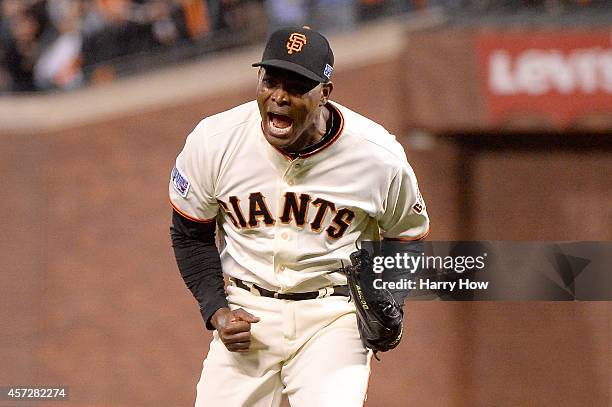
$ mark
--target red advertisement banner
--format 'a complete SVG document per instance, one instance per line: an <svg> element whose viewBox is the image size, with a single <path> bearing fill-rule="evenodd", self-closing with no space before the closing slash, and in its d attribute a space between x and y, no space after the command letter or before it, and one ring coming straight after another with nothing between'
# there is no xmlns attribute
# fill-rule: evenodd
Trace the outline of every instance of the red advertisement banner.
<svg viewBox="0 0 612 407"><path fill-rule="evenodd" d="M560 31L551 31L479 33L476 38L477 57L479 62L481 83L485 90L489 119L495 123L510 122L527 118L546 121L555 126L570 126L582 120L607 114L612 115L612 31Z"/></svg>

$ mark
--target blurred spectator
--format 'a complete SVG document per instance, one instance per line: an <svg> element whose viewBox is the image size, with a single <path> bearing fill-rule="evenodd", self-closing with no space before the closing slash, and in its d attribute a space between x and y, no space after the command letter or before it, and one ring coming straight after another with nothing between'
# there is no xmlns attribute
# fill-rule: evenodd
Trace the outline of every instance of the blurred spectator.
<svg viewBox="0 0 612 407"><path fill-rule="evenodd" d="M335 32L350 31L355 27L357 12L357 4L356 0L314 0L313 7L311 14L312 16L311 20L313 25L328 33Z"/></svg>
<svg viewBox="0 0 612 407"><path fill-rule="evenodd" d="M184 23L189 37L193 39L198 39L204 36L210 32L217 29L214 24L217 18L212 14L210 6L206 6L210 1L206 2L201 0L181 0L179 3L182 11Z"/></svg>
<svg viewBox="0 0 612 407"><path fill-rule="evenodd" d="M46 10L43 1L27 2L22 2L11 0L4 0L2 4L3 17L3 42L5 46L3 54L5 68L9 77L11 90L15 92L28 92L37 90L34 79L34 67L39 56L44 47L42 35L47 24Z"/></svg>
<svg viewBox="0 0 612 407"><path fill-rule="evenodd" d="M80 86L94 78L113 78L116 66L126 63L124 57L152 52L163 54L166 50L187 49L191 43L205 45L193 47L192 53L168 53L168 55L197 55L198 50L212 50L242 41L247 42L261 38L268 32L285 25L310 25L323 32L350 31L357 24L381 17L441 6L448 14L463 13L480 14L492 12L512 13L525 10L556 14L581 8L612 11L612 0L0 0L0 92L6 89L17 92L41 90L70 89ZM133 66L138 66L138 59L131 58Z"/></svg>
<svg viewBox="0 0 612 407"><path fill-rule="evenodd" d="M207 22L204 15L205 9L201 0L87 0L84 13L83 42L83 54L84 66L92 67L115 60L122 57L152 50L162 47L169 47L189 38L198 38L205 34L208 30Z"/></svg>
<svg viewBox="0 0 612 407"><path fill-rule="evenodd" d="M357 14L359 21L365 22L366 21L370 21L382 17L386 14L386 8L387 2L384 0L359 0L357 6Z"/></svg>
<svg viewBox="0 0 612 407"><path fill-rule="evenodd" d="M264 39L267 32L268 22L268 18L264 10L263 4L261 0L222 0L222 4L221 15L223 23L219 33L223 35L231 35L238 32L247 33L248 38L259 39Z"/></svg>
<svg viewBox="0 0 612 407"><path fill-rule="evenodd" d="M55 38L50 43L42 52L34 68L35 83L39 89L70 89L80 86L83 82L83 76L81 70L81 55L82 39L81 28L82 6L81 2L76 0L48 0L47 9L52 24L56 32Z"/></svg>
<svg viewBox="0 0 612 407"><path fill-rule="evenodd" d="M217 32L223 28L224 28L223 10L223 6L224 0L206 0L207 12L210 28L212 32Z"/></svg>
<svg viewBox="0 0 612 407"><path fill-rule="evenodd" d="M270 32L284 26L295 25L301 26L306 24L310 15L309 4L309 0L265 0L264 4L269 21L269 25L268 29Z"/></svg>

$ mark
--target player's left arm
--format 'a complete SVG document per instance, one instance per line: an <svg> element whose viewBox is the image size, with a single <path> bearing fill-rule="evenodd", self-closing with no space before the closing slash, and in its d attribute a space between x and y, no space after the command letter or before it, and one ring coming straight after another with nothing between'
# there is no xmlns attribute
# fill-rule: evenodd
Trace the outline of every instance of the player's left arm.
<svg viewBox="0 0 612 407"><path fill-rule="evenodd" d="M388 188L384 210L379 220L379 225L384 242L382 246L383 250L382 255L395 257L398 253L402 256L420 256L423 251L423 241L429 233L429 218L424 200L419 190L416 176L407 161L403 161L398 166ZM386 281L398 281L413 278L415 270L410 270L406 268L395 268L393 269L385 269L383 277ZM410 290L391 290L394 298L402 305Z"/></svg>
<svg viewBox="0 0 612 407"><path fill-rule="evenodd" d="M379 220L379 224L384 239L403 241L415 241L424 239L429 232L429 218L424 200L419 190L416 176L408 163L405 162L397 167L389 185L387 194L384 205L383 212Z"/></svg>

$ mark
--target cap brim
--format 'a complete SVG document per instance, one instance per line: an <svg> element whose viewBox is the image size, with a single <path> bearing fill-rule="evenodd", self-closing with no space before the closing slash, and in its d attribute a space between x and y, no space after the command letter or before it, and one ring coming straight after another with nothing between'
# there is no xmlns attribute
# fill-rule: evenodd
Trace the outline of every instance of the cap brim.
<svg viewBox="0 0 612 407"><path fill-rule="evenodd" d="M312 72L297 64L290 62L282 60L270 59L272 60L266 60L252 64L253 67L258 67L260 66L265 67L269 66L284 69L296 73L314 81L322 83L328 82L330 80L322 76L318 76Z"/></svg>

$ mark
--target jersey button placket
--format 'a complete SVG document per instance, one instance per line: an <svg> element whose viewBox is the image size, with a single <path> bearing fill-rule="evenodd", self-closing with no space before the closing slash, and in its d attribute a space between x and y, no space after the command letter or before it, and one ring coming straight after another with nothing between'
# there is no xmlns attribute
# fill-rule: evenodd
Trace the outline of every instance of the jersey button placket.
<svg viewBox="0 0 612 407"><path fill-rule="evenodd" d="M273 260L272 267L276 280L282 291L286 284L282 275L285 270L283 255L281 254L286 250L283 246L284 241L280 239L280 235L284 232L285 226L278 219L275 223L273 233ZM278 203L279 211L282 210L282 205L284 194L286 191L286 179L292 165L289 164L277 180L278 195L279 201Z"/></svg>
<svg viewBox="0 0 612 407"><path fill-rule="evenodd" d="M293 255L296 249L295 246L296 241L293 237L294 231L293 219L290 224L277 223L275 227L275 259L274 270L278 282L284 288L286 281L286 275L284 275L286 268L285 263L288 259L287 255ZM281 184L279 197L281 200L279 207L282 211L282 206L284 197L287 192L296 192L289 188L296 185L297 174L303 167L303 160L296 159L289 164L283 175Z"/></svg>
<svg viewBox="0 0 612 407"><path fill-rule="evenodd" d="M303 165L303 161L302 161L298 159L293 161L292 161L287 170L285 173L284 178L285 183L289 186L294 186L296 183L297 174L301 169Z"/></svg>
<svg viewBox="0 0 612 407"><path fill-rule="evenodd" d="M279 221L276 222L274 233L275 258L274 265L274 272L282 291L287 285L284 273L286 270L285 262L286 262L285 254L288 249L286 245L289 235L288 226ZM280 180L279 187L279 210L281 212L285 194L287 190L288 179L290 179L290 175L293 168L290 162Z"/></svg>
<svg viewBox="0 0 612 407"><path fill-rule="evenodd" d="M287 230L285 225L277 229L275 238L276 242L276 252L277 256L280 260L275 270L277 274L277 278L281 284L281 287L285 285L283 283L284 281L282 274L287 270L285 263L287 259L286 254L291 252L291 249L288 244L290 239L290 232Z"/></svg>

